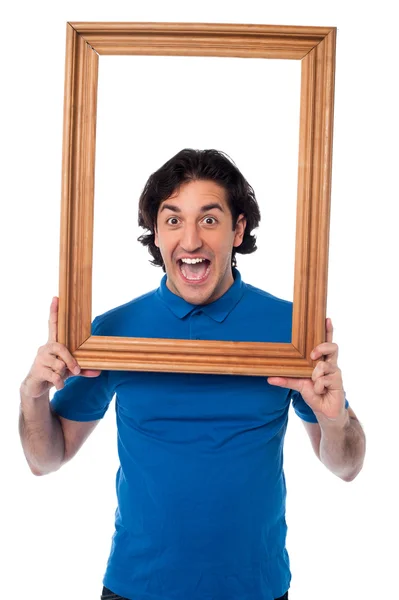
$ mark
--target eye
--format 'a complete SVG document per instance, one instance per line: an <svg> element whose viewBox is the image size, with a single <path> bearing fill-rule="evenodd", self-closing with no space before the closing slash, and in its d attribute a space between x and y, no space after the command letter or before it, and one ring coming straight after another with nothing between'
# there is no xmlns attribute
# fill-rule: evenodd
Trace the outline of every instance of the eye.
<svg viewBox="0 0 399 600"><path fill-rule="evenodd" d="M212 216L208 216L203 219L203 222L207 225L213 225L217 223L217 219ZM170 225L173 226L179 224L179 219L176 217L169 217L166 222Z"/></svg>
<svg viewBox="0 0 399 600"><path fill-rule="evenodd" d="M217 221L215 217L211 216L206 216L204 220L205 224L209 225L213 225L217 223Z"/></svg>

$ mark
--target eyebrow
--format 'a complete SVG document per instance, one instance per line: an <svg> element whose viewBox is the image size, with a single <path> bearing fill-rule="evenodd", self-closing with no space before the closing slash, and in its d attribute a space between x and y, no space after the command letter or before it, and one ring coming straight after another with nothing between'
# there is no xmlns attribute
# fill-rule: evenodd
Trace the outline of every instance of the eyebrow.
<svg viewBox="0 0 399 600"><path fill-rule="evenodd" d="M201 207L200 212L203 213L211 210L216 209L220 210L221 212L225 212L224 211L222 207L219 203L211 203ZM164 204L161 209L160 212L164 210L170 210L177 213L181 213L182 212L180 208L178 206L170 204Z"/></svg>

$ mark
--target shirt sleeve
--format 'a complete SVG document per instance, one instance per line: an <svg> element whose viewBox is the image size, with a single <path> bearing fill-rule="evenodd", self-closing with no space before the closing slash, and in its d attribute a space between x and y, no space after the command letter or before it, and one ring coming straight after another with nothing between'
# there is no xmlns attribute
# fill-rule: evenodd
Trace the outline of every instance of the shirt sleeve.
<svg viewBox="0 0 399 600"><path fill-rule="evenodd" d="M108 408L113 396L113 391L110 387L109 382L109 372L104 370L99 376L92 378L80 376L74 376L67 379L64 388L56 392L50 402L50 406L55 413L67 419L78 421L91 421L103 418ZM98 334L97 319L94 319L92 326L92 335Z"/></svg>
<svg viewBox="0 0 399 600"><path fill-rule="evenodd" d="M317 423L318 421L313 411L310 407L304 400L300 393L296 391L291 391L291 398L293 407L297 415L303 420L307 422L313 423ZM345 397L345 408L347 409L350 405Z"/></svg>

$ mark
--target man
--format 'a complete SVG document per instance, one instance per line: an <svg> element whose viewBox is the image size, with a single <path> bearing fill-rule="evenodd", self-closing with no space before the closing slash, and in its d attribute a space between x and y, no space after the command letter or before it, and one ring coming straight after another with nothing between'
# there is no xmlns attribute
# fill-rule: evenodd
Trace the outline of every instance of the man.
<svg viewBox="0 0 399 600"><path fill-rule="evenodd" d="M291 576L286 547L285 501L286 491L282 465L283 447L290 402L304 423L318 457L335 475L351 482L362 468L365 450L364 432L346 400L330 320L326 321L326 341L314 349L312 358L320 359L310 379L108 371L82 371L66 348L57 343L57 299L51 304L49 342L40 349L31 370L21 387L20 437L32 473L39 475L54 471L72 458L104 415L115 393L120 465L117 476L118 507L112 546L103 583L102 599L171 600L287 600ZM165 271L160 288L94 319L93 335L284 342L291 341L292 304L242 282L236 266L236 252L250 253L257 249L253 232L261 218L253 190L233 163L216 150L197 151L185 149L150 176L139 201L139 224L149 232L138 239L148 247L153 262ZM49 389L54 385L58 390L49 403Z"/></svg>

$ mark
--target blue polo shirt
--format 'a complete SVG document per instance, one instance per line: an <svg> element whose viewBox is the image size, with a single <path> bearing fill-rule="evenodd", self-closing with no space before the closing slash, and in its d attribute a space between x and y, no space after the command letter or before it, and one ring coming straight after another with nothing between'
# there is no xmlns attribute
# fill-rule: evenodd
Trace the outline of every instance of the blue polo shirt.
<svg viewBox="0 0 399 600"><path fill-rule="evenodd" d="M290 390L269 385L265 377L142 372L103 371L96 379L73 377L68 380L63 390L56 392L51 402L54 411L65 418L80 421L98 420L103 417L114 395L118 435L119 468L116 479L118 504L111 548L103 584L117 594L133 600L274 600L288 591L291 577L289 559L285 546L287 528L285 518L286 489L283 468L283 445L291 400L298 417L310 422L317 422L315 415L299 394ZM239 272L234 268L234 283L221 298L207 305L194 306L168 290L164 276L158 289L98 317L93 322L93 335L211 340L291 342L292 304L242 282Z"/></svg>

